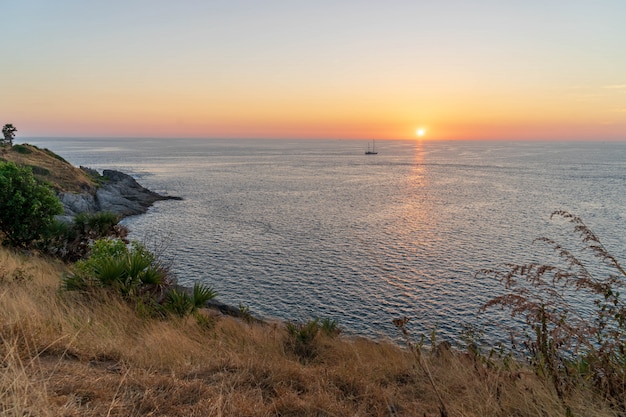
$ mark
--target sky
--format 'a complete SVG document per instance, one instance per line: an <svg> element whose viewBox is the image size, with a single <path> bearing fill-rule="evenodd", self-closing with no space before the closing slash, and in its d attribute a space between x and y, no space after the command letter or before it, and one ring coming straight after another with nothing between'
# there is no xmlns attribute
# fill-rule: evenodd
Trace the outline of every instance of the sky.
<svg viewBox="0 0 626 417"><path fill-rule="evenodd" d="M421 128L425 139L626 140L626 0L439 0L388 1L160 0L0 0L0 56L0 123L14 123L20 136L128 137L413 139Z"/></svg>

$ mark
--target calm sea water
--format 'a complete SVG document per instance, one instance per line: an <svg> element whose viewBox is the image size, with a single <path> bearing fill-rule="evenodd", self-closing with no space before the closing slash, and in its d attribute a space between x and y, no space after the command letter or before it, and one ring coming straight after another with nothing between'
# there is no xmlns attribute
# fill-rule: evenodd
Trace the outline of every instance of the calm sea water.
<svg viewBox="0 0 626 417"><path fill-rule="evenodd" d="M501 291L501 284L474 274L481 268L494 267L501 263L548 259L551 253L532 240L545 235L565 242L576 241L567 224L549 219L551 211L563 209L581 216L618 258L625 261L626 175L626 143L442 142L378 141L378 155L366 156L367 141L118 139L30 139L27 141L58 153L73 164L100 169L114 168L135 176L144 186L161 193L184 197L183 201L159 201L147 214L125 219L133 238L151 242L168 242L165 256L172 260L179 282L190 285L197 280L215 287L221 301L235 305L243 304L261 316L290 320L324 317L336 319L347 332L372 336L398 334L392 324L393 317L410 316L416 329L425 331L437 327L441 338L456 340L463 323L483 321L497 338L498 326L505 316L497 312L475 317L480 306Z"/></svg>

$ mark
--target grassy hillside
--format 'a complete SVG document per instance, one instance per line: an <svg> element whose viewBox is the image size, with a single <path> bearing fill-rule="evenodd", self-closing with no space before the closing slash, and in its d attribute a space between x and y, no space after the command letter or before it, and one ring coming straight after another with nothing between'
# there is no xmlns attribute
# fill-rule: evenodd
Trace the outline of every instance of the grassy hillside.
<svg viewBox="0 0 626 417"><path fill-rule="evenodd" d="M566 416L566 409L547 383L522 366L490 362L459 352L444 350L437 354L423 353L421 367L415 354L389 342L350 337L320 337L315 355L304 360L290 348L290 337L283 324L252 324L226 317L198 321L194 318L162 320L141 318L130 306L105 292L87 296L59 291L60 276L68 267L62 264L0 248L0 356L3 370L0 374L0 414L10 416L351 416L440 416L439 394L449 416ZM574 394L569 405L574 415L597 416L616 415L589 389Z"/></svg>
<svg viewBox="0 0 626 417"><path fill-rule="evenodd" d="M136 280L113 267L123 260L123 268L137 269L137 262L125 262L131 257L109 255L89 273L111 285L73 286L84 292L61 290L61 279L73 266L0 246L0 414L4 416L426 416L624 416L623 332L609 337L609 355L599 352L571 362L560 357L557 348L569 340L548 332L549 304L559 314L568 309L541 300L547 285L539 285L539 316L532 310L533 292L525 292L526 298L504 296L493 301L530 314L531 329L538 331L536 345L529 345L539 362L532 369L508 356L478 354L480 348L461 353L433 340L429 349L416 346L400 319L393 321L408 339L405 348L389 341L340 336L314 321L308 324L262 323L218 316L208 310L182 318L161 314L143 287L130 285ZM0 148L0 158L31 166L39 178L66 192L92 190L96 184L84 173L50 152L26 144ZM575 282L603 295L599 316L611 331L624 329L622 303L612 289L620 286L586 278ZM576 224L584 242L592 242L597 258L613 261L621 276L626 273L578 218L563 212L554 212ZM586 371L597 363L606 364L603 374ZM123 287L135 296L122 299ZM556 329L571 322L559 318ZM78 235L79 245L91 235ZM75 274L73 283L80 284L80 274ZM542 273L553 269L541 266ZM544 327L537 327L537 316ZM526 272L533 268L520 266Z"/></svg>
<svg viewBox="0 0 626 417"><path fill-rule="evenodd" d="M32 145L24 144L11 147L5 146L0 146L0 160L11 161L17 164L22 165L30 166L37 178L50 184L55 190L76 193L93 191L96 185L93 179L80 169L75 167L53 152L46 149L41 149Z"/></svg>

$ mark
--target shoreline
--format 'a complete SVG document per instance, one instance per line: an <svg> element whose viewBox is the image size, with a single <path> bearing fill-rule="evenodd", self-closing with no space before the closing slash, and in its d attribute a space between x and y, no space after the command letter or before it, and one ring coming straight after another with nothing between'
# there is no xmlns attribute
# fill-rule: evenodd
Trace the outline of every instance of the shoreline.
<svg viewBox="0 0 626 417"><path fill-rule="evenodd" d="M78 214L83 213L92 213L110 212L119 216L120 220L126 217L146 213L151 206L157 201L172 200L180 201L183 197L161 195L142 186L131 176L120 171L105 169L101 175L95 170L81 166L80 169L102 183L93 192L76 193L60 192L58 196L64 208L64 212L61 218L68 221Z"/></svg>

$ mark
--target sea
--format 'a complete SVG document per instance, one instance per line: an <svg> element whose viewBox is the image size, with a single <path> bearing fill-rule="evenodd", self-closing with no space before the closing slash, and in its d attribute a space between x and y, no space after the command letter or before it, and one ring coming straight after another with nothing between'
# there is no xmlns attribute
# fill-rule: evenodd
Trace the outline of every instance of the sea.
<svg viewBox="0 0 626 417"><path fill-rule="evenodd" d="M413 334L436 334L438 340L459 341L466 326L480 326L488 343L506 339L506 328L513 323L507 312L494 309L479 311L486 302L505 291L501 282L478 271L502 268L506 263L551 262L557 260L553 250L535 239L543 237L577 248L578 238L571 224L550 214L562 209L581 217L613 255L626 264L626 142L409 141L376 141L377 155L365 155L367 140L52 138L32 138L23 141L52 150L76 166L119 170L134 176L143 186L160 193L184 199L157 202L147 213L123 219L133 238L155 249L170 265L180 284L190 286L197 282L214 287L221 302L247 309L265 319L303 321L314 318L335 319L346 334L397 339L399 333L392 322L395 318L409 317Z"/></svg>

